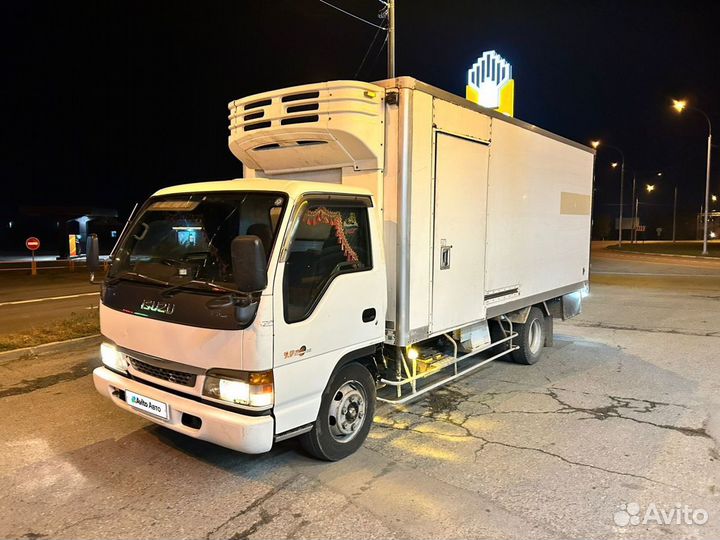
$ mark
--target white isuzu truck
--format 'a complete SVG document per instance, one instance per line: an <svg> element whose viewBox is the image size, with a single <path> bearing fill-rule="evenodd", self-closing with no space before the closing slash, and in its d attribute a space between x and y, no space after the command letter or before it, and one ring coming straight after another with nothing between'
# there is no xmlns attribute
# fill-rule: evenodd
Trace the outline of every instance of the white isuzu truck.
<svg viewBox="0 0 720 540"><path fill-rule="evenodd" d="M591 197L594 150L485 108L405 76L379 82L334 81L267 92L230 102L230 150L244 164L245 178L181 185L157 191L130 219L113 252L101 294L102 366L94 370L94 386L118 406L176 431L246 453L265 453L278 441L300 435L304 447L316 457L336 461L354 452L366 440L378 399L402 404L503 356L532 365L552 341L553 318L577 315L588 282ZM96 250L89 246L89 267L96 267Z"/></svg>

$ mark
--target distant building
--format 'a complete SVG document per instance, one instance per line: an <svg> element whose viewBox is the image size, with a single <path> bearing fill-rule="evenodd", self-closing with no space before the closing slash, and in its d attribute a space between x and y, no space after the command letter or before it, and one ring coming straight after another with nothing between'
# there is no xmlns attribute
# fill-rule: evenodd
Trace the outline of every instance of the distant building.
<svg viewBox="0 0 720 540"><path fill-rule="evenodd" d="M41 242L40 252L47 254L54 253L60 258L84 254L87 235L93 233L98 235L101 253L108 253L114 244L122 228L122 223L118 218L117 210L104 208L52 206L27 206L14 210L6 208L0 209L0 251L8 253L25 253L25 239L32 235L38 237Z"/></svg>
<svg viewBox="0 0 720 540"><path fill-rule="evenodd" d="M720 211L711 211L708 215L708 235L709 239L720 239ZM697 239L703 239L704 221L704 213L697 213Z"/></svg>

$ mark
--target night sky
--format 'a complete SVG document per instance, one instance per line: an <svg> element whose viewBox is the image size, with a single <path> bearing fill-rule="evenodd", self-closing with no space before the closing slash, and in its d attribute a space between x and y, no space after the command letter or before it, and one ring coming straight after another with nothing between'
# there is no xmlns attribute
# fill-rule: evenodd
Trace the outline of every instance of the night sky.
<svg viewBox="0 0 720 540"><path fill-rule="evenodd" d="M242 166L227 150L227 103L232 99L280 87L341 78L353 78L376 30L315 0L234 2L9 2L2 5L4 143L1 164L5 198L1 206L81 204L119 208L122 213L161 186L203 179L240 177ZM720 2L611 1L439 1L397 0L397 72L463 95L467 69L483 50L495 49L513 64L516 83L516 117L585 144L597 136L625 149L629 182L633 170L666 170L665 184L656 195L658 204L671 202L672 183L679 183L681 211L698 211L704 191L706 124L700 115L689 113L681 117L670 109L671 97L687 97L712 117L720 143ZM617 202L618 179L607 164L617 158L610 150L598 154L597 209ZM385 78L385 52L378 54L384 36L379 36L357 78L370 81ZM332 0L335 4L377 23L378 0ZM720 189L720 153L714 149L713 192Z"/></svg>

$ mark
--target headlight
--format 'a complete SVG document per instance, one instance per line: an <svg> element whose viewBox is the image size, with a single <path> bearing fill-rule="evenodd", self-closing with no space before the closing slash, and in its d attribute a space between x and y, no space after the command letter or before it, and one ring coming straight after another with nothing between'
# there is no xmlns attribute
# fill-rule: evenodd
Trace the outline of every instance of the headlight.
<svg viewBox="0 0 720 540"><path fill-rule="evenodd" d="M202 395L218 400L234 404L262 408L268 408L272 406L274 401L273 378L273 371L255 372L247 372L217 369L208 371L206 376Z"/></svg>
<svg viewBox="0 0 720 540"><path fill-rule="evenodd" d="M107 367L115 371L123 373L127 372L128 365L124 354L120 352L114 344L107 342L103 342L100 347L102 363Z"/></svg>

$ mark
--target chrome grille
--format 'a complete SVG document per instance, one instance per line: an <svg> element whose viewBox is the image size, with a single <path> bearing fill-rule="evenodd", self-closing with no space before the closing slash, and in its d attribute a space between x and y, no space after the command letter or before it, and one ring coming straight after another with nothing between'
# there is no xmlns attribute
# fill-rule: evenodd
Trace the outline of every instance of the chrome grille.
<svg viewBox="0 0 720 540"><path fill-rule="evenodd" d="M196 382L196 375L179 371L158 367L142 361L128 355L129 362L136 371L149 375L156 378L176 384L190 387L194 387Z"/></svg>

